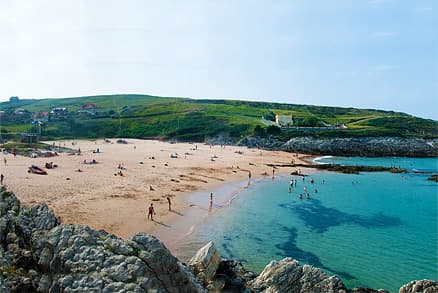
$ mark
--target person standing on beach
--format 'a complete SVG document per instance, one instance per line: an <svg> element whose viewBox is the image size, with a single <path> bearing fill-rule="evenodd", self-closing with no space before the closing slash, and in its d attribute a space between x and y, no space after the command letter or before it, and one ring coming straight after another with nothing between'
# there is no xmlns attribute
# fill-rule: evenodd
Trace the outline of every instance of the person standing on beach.
<svg viewBox="0 0 438 293"><path fill-rule="evenodd" d="M272 179L276 178L275 177L275 167L273 167L272 172Z"/></svg>
<svg viewBox="0 0 438 293"><path fill-rule="evenodd" d="M252 175L250 170L249 172L248 175L248 187L250 184Z"/></svg>
<svg viewBox="0 0 438 293"><path fill-rule="evenodd" d="M153 203L151 203L148 209L148 220L149 218L153 221L154 221L153 216L154 215L156 215L153 205Z"/></svg>
<svg viewBox="0 0 438 293"><path fill-rule="evenodd" d="M4 177L4 176L2 173L0 176L0 185L3 185Z"/></svg>
<svg viewBox="0 0 438 293"><path fill-rule="evenodd" d="M210 205L214 204L213 203L213 194L211 191L210 196Z"/></svg>
<svg viewBox="0 0 438 293"><path fill-rule="evenodd" d="M168 206L170 212L171 210L171 201L168 195L166 198L168 202Z"/></svg>

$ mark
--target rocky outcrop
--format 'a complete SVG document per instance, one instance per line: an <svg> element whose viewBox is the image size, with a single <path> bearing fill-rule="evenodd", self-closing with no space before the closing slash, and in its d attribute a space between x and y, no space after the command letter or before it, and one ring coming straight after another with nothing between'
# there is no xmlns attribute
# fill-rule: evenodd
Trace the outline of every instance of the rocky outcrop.
<svg viewBox="0 0 438 293"><path fill-rule="evenodd" d="M295 260L290 258L286 258L280 261L271 261L265 268L259 276L248 284L249 287L257 292L307 292L346 293L347 290L341 280L335 276L329 276L320 269L307 265L302 266Z"/></svg>
<svg viewBox="0 0 438 293"><path fill-rule="evenodd" d="M355 156L396 156L419 157L434 157L438 156L438 139L403 138L397 137L376 137L354 138L332 138L320 139L309 137L300 137L298 138L292 138L281 146L282 150L293 152L330 155Z"/></svg>
<svg viewBox="0 0 438 293"><path fill-rule="evenodd" d="M31 208L21 207L16 197L12 194L2 189L0 193L0 210L1 214L0 223L0 292L204 292L205 290L197 281L191 272L184 266L166 249L162 243L153 236L143 233L137 234L125 241L103 231L95 231L84 225L60 225L60 221L46 205L38 205Z"/></svg>
<svg viewBox="0 0 438 293"><path fill-rule="evenodd" d="M434 293L438 292L438 283L437 281L427 280L419 280L415 281L412 281L409 283L403 286L399 289L399 293L419 293L417 292L426 293Z"/></svg>
<svg viewBox="0 0 438 293"><path fill-rule="evenodd" d="M196 253L189 262L189 267L195 274L198 278L207 288L212 289L218 290L222 289L225 284L218 284L218 282L215 282L214 277L221 261L221 256L214 243L211 241L200 249Z"/></svg>
<svg viewBox="0 0 438 293"><path fill-rule="evenodd" d="M284 144L285 143L272 137L262 138L248 137L244 138L238 142L238 145L242 146L246 146L252 148L260 147L263 148L272 150L276 150L281 149Z"/></svg>
<svg viewBox="0 0 438 293"><path fill-rule="evenodd" d="M246 270L240 262L233 260L223 260L213 242L207 244L190 260L190 267L193 272L172 255L158 239L145 233L138 233L125 241L104 231L96 231L84 225L61 224L59 218L44 204L29 208L21 206L16 196L0 187L0 292L167 292L320 292L371 293L388 291L363 288L347 290L339 278L329 275L317 268L307 265L301 265L295 260L288 258L278 261L272 261L259 276ZM400 293L422 292L427 293L438 292L438 282L426 280L412 282L400 288Z"/></svg>

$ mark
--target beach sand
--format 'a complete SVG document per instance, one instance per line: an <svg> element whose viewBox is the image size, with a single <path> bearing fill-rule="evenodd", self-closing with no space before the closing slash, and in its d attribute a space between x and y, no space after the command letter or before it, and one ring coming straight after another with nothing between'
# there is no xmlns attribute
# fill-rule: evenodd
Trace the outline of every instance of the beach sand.
<svg viewBox="0 0 438 293"><path fill-rule="evenodd" d="M177 222L181 221L181 217L189 217L191 213L184 213L189 206L186 197L195 192L205 192L206 201L209 201L209 193L223 185L248 182L248 172L251 171L252 180L272 177L272 168L266 164L290 164L292 158L297 163L305 163L302 159L304 155L293 157L291 153L276 151L267 151L234 146L211 146L203 144L178 143L174 144L149 140L125 139L129 144L118 144L113 138L110 143L103 141L75 140L75 145L70 141L59 141L54 144L81 150L81 155L72 155L60 152L58 156L47 158L33 158L1 154L0 172L5 175L4 183L10 191L14 192L24 205L33 205L39 203L46 203L66 223L86 224L95 229L103 229L125 239L138 232L146 232L154 234L155 230L166 228L172 233L172 229L178 229ZM47 170L48 175L31 174L26 171L31 164L43 167L47 161L57 164L57 168ZM156 214L153 222L147 219L147 206L154 203ZM296 169L291 167L278 167L275 174L288 174ZM119 163L127 169L122 170L124 176L116 176ZM167 195L172 201L172 211L168 211ZM90 161L94 159L98 164L83 164L83 160ZM7 158L7 166L3 162L3 157ZM98 147L101 153L93 153ZM173 159L170 154L179 154ZM165 244L167 240L160 238Z"/></svg>

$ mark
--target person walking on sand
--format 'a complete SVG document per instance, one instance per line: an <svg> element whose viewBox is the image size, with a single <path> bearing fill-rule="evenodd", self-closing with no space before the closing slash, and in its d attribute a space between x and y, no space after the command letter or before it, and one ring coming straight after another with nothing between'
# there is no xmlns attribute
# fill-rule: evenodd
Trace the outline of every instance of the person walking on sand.
<svg viewBox="0 0 438 293"><path fill-rule="evenodd" d="M170 212L171 210L171 201L169 196L166 197L166 198L168 202L168 208Z"/></svg>
<svg viewBox="0 0 438 293"><path fill-rule="evenodd" d="M0 185L3 185L4 177L4 176L2 173L0 176Z"/></svg>
<svg viewBox="0 0 438 293"><path fill-rule="evenodd" d="M275 177L275 167L273 167L272 172L272 179L276 178Z"/></svg>
<svg viewBox="0 0 438 293"><path fill-rule="evenodd" d="M153 216L154 215L156 215L153 205L153 203L151 203L148 209L148 220L149 218L153 221L154 221Z"/></svg>
<svg viewBox="0 0 438 293"><path fill-rule="evenodd" d="M249 172L248 175L248 187L250 184L252 175L250 170Z"/></svg>

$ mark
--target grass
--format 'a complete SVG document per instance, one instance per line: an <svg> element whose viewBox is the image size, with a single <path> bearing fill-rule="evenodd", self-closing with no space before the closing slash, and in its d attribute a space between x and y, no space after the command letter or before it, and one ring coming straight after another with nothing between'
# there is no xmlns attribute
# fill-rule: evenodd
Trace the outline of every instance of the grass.
<svg viewBox="0 0 438 293"><path fill-rule="evenodd" d="M380 136L431 137L438 137L438 122L395 112L378 110L274 103L231 100L197 100L185 98L161 97L145 95L108 95L58 99L24 100L16 104L0 103L0 110L11 111L17 108L23 108L33 112L38 111L49 111L54 107L67 107L71 114L62 121L50 121L43 126L43 136L48 139L114 137L118 136L144 138L175 139L194 141L203 141L207 138L221 134L229 136L236 140L251 134L257 125L267 130L267 125L263 123L262 116L271 118L278 114L291 115L302 123L314 120L334 125L339 124L347 124L348 130L337 130L329 129L317 132L308 130L286 130L277 135L278 139L286 140L294 136L343 137ZM78 114L76 111L85 103L92 103L99 107L98 115ZM24 132L29 129L29 125L11 125L2 127L8 133Z"/></svg>

